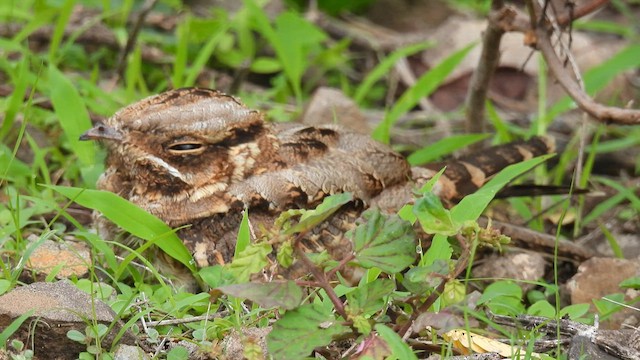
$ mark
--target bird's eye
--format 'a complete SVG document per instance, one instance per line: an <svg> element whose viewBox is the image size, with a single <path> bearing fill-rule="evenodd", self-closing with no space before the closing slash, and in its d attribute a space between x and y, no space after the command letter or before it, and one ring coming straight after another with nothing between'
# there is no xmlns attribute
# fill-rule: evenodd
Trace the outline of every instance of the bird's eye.
<svg viewBox="0 0 640 360"><path fill-rule="evenodd" d="M204 147L202 143L194 142L182 142L178 143L175 143L168 146L168 151L173 154L180 155L194 154L198 154L204 151Z"/></svg>

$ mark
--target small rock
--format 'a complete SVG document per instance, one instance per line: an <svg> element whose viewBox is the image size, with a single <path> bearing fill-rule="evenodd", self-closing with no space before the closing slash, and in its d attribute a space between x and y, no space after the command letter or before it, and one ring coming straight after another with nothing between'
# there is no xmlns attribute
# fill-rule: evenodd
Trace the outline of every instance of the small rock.
<svg viewBox="0 0 640 360"><path fill-rule="evenodd" d="M137 346L121 344L117 346L117 347L114 353L114 360L148 360L150 359L149 355L145 353L142 349Z"/></svg>
<svg viewBox="0 0 640 360"><path fill-rule="evenodd" d="M508 278L517 280L536 281L544 277L545 273L545 260L540 254L531 252L525 252L523 253L508 253L502 256L497 255L493 255L484 262L473 269L473 276L481 278ZM525 292L531 289L535 285L518 282Z"/></svg>
<svg viewBox="0 0 640 360"><path fill-rule="evenodd" d="M339 124L356 132L366 134L371 133L366 119L355 102L346 96L342 91L333 88L321 87L316 90L307 105L302 116L301 122L310 125Z"/></svg>
<svg viewBox="0 0 640 360"><path fill-rule="evenodd" d="M256 350L256 348L261 349L263 356L267 357L266 337L270 332L272 328L270 327L266 327L264 328L242 328L240 333L234 329L224 339L221 345L222 349L223 349L224 359L228 360L245 359L246 357L244 351L251 349Z"/></svg>
<svg viewBox="0 0 640 360"><path fill-rule="evenodd" d="M55 276L58 279L64 279L73 276L80 278L85 277L88 273L91 261L89 248L84 243L73 241L58 242L51 240L46 240L33 251L28 260L26 268L36 273L36 277L37 281L43 281L55 269L59 268ZM63 264L62 268L59 264Z"/></svg>
<svg viewBox="0 0 640 360"><path fill-rule="evenodd" d="M20 340L30 349L34 350L36 359L68 359L77 358L80 352L86 351L87 345L72 340L67 337L68 330L77 330L84 334L87 325L95 321L108 326L115 321L116 315L110 307L97 299L93 299L87 294L66 280L53 283L35 283L14 289L10 292L0 296L0 332L4 331L14 320L32 310L35 311L22 324L11 338ZM116 335L122 327L122 323L118 322L101 342L103 348L109 349ZM130 344L135 344L135 338L129 331L124 334L119 343Z"/></svg>
<svg viewBox="0 0 640 360"><path fill-rule="evenodd" d="M626 298L631 299L637 295L635 290L626 290L619 288L619 283L626 279L636 276L640 276L640 262L636 260L632 260L613 258L592 258L580 264L577 274L567 282L567 288L570 294L572 304L576 304L585 303L592 304L592 310L596 311L592 301L600 299L604 296L616 293L626 293ZM621 309L600 326L605 329L615 329L619 328L621 323L631 316L637 315L637 312L629 309Z"/></svg>

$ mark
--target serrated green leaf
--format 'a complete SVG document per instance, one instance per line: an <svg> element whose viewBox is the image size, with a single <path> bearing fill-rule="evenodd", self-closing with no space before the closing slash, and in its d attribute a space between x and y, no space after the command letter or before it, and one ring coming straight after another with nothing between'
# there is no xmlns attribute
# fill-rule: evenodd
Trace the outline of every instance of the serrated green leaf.
<svg viewBox="0 0 640 360"><path fill-rule="evenodd" d="M293 240L287 240L280 245L277 250L276 259L279 265L285 268L289 268L293 263L294 259L293 252L294 254L293 244Z"/></svg>
<svg viewBox="0 0 640 360"><path fill-rule="evenodd" d="M243 251L238 254L228 266L229 271L234 274L235 277L238 282L244 282L249 281L251 275L262 270L268 263L267 257L273 250L271 245L267 243L261 243L257 244L250 244Z"/></svg>
<svg viewBox="0 0 640 360"><path fill-rule="evenodd" d="M419 221L422 228L426 233L431 234L438 233L451 236L456 234L461 226L453 223L450 212L444 208L439 197L429 191L421 197L417 199L413 207L413 212Z"/></svg>
<svg viewBox="0 0 640 360"><path fill-rule="evenodd" d="M325 220L345 204L353 200L353 196L351 192L346 192L329 196L323 199L323 202L314 209L304 211L297 224L285 231L286 235L307 231L314 227Z"/></svg>
<svg viewBox="0 0 640 360"><path fill-rule="evenodd" d="M192 263L192 255L172 229L161 220L129 201L111 192L71 187L48 185L42 185L58 192L77 203L88 208L98 211L111 221L124 230L139 238L149 241L154 241L156 245L166 253L186 266L195 273L196 269Z"/></svg>
<svg viewBox="0 0 640 360"><path fill-rule="evenodd" d="M386 303L384 298L392 293L396 289L395 282L390 279L376 279L375 281L359 286L352 291L346 294L351 315L356 315L361 314L368 315L376 312L382 309Z"/></svg>
<svg viewBox="0 0 640 360"><path fill-rule="evenodd" d="M303 297L302 289L292 281L276 281L267 283L250 283L226 285L216 289L228 295L248 299L259 304L263 308L268 308L277 307L291 310L300 305Z"/></svg>
<svg viewBox="0 0 640 360"><path fill-rule="evenodd" d="M334 336L350 331L349 328L340 324L331 312L331 309L325 309L321 304L307 304L288 312L274 324L272 330L267 337L267 347L270 355L276 359L288 360L289 359L296 360L304 358L310 355L314 348L329 344Z"/></svg>
<svg viewBox="0 0 640 360"><path fill-rule="evenodd" d="M202 268L198 272L203 281L210 287L213 288L233 283L235 279L233 275L225 266L221 265L215 265Z"/></svg>
<svg viewBox="0 0 640 360"><path fill-rule="evenodd" d="M62 128L67 136L71 148L83 164L90 165L94 163L95 159L95 148L93 144L89 142L83 142L79 140L80 135L87 129L91 128L92 124L84 102L74 86L68 78L57 69L54 65L49 65L49 85L51 100L54 110Z"/></svg>
<svg viewBox="0 0 640 360"><path fill-rule="evenodd" d="M357 315L353 316L350 316L350 320L352 321L353 326L357 329L359 333L366 335L370 333L372 329L372 325L369 319L366 317L362 315Z"/></svg>
<svg viewBox="0 0 640 360"><path fill-rule="evenodd" d="M439 260L426 266L421 266L421 265L413 267L408 271L404 275L402 283L406 289L414 294L423 295L437 286L441 281L443 276L449 274L449 267L447 262L443 260Z"/></svg>
<svg viewBox="0 0 640 360"><path fill-rule="evenodd" d="M383 216L378 209L369 209L363 213L363 218L367 221L348 233L348 236L354 239L356 259L364 268L377 267L383 271L390 274L401 271L413 263L416 257L415 242L416 236L410 223L395 215Z"/></svg>

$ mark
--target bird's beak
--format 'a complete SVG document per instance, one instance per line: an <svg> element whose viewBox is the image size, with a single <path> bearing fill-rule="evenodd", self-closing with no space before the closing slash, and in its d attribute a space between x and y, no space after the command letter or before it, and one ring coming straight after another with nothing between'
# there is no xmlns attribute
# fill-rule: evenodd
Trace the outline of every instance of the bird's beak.
<svg viewBox="0 0 640 360"><path fill-rule="evenodd" d="M119 141L123 139L122 133L120 131L110 127L102 123L97 123L95 126L84 133L80 136L79 140L83 141L90 140L112 140Z"/></svg>

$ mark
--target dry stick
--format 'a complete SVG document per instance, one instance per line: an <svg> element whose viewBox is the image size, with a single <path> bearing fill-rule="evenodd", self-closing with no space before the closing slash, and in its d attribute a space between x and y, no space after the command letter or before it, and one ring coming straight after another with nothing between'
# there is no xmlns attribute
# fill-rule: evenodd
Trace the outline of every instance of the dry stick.
<svg viewBox="0 0 640 360"><path fill-rule="evenodd" d="M601 7L609 3L609 0L594 0L590 2L574 9L573 13L560 15L557 19L557 23L561 26L564 26L577 19L590 14Z"/></svg>
<svg viewBox="0 0 640 360"><path fill-rule="evenodd" d="M637 331L631 330L627 331L623 330L602 330L597 327L580 323L564 318L556 320L543 317L527 315L520 315L515 318L495 314L491 314L490 319L498 324L516 327L523 327L526 329L535 329L538 333L542 332L547 333L555 333L556 327L560 327L560 333L571 337L578 336L585 336L593 343L609 354L613 355L621 359L640 360L640 343L637 337Z"/></svg>
<svg viewBox="0 0 640 360"><path fill-rule="evenodd" d="M153 321L147 321L145 326L152 327L170 325L175 325L196 322L204 320L209 320L224 317L229 315L229 311L225 311L227 310L217 313L211 314L180 319L176 319Z"/></svg>
<svg viewBox="0 0 640 360"><path fill-rule="evenodd" d="M143 5L136 21L133 29L121 54L118 64L116 75L120 79L124 76L124 72L126 67L126 61L128 56L131 52L136 44L137 38L141 29L145 19L158 1L159 0L147 0Z"/></svg>
<svg viewBox="0 0 640 360"><path fill-rule="evenodd" d="M327 294L327 295L336 308L336 312L348 321L348 317L344 308L344 305L329 283L323 271L308 258L302 247L302 242L298 238L293 249L296 254L309 270L316 280L318 284Z"/></svg>
<svg viewBox="0 0 640 360"><path fill-rule="evenodd" d="M512 239L512 244L517 247L529 249L545 253L555 248L557 242L559 256L581 262L586 260L594 256L594 252L587 248L566 240L556 240L555 236L535 231L528 228L493 220L491 220L491 226ZM487 217L481 217L478 221L479 225L485 227L488 223Z"/></svg>
<svg viewBox="0 0 640 360"><path fill-rule="evenodd" d="M537 47L541 52L547 63L549 69L556 79L569 95L577 104L581 109L599 121L606 122L629 125L635 125L640 124L640 110L625 109L616 107L605 106L596 102L582 90L577 82L566 72L561 60L558 57L551 43L549 36L544 28L539 28L535 31L537 39Z"/></svg>
<svg viewBox="0 0 640 360"><path fill-rule="evenodd" d="M490 81L497 66L499 61L499 51L501 39L506 30L499 24L505 20L508 22L515 17L515 12L512 8L504 7L503 1L499 0L492 1L492 12L489 16L488 25L483 37L481 54L478 65L473 74L468 91L466 103L466 129L467 133L479 133L484 132L485 126L485 103ZM480 144L476 144L476 147L483 146Z"/></svg>

